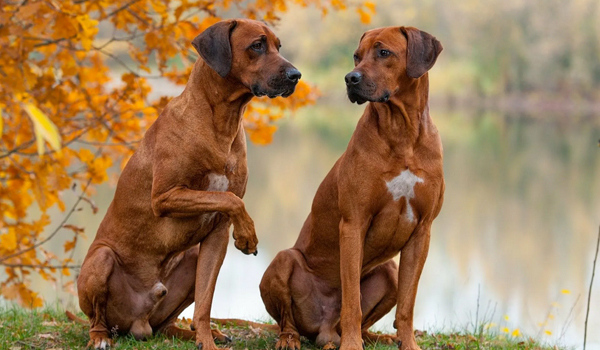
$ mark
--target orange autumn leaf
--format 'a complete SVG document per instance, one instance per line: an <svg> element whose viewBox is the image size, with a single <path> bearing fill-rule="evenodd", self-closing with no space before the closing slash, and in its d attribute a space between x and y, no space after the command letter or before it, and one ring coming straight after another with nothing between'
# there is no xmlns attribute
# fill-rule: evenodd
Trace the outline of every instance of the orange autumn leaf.
<svg viewBox="0 0 600 350"><path fill-rule="evenodd" d="M255 143L260 145L264 145L268 144L272 142L274 132L277 130L277 127L273 125L263 125L253 128L245 128L248 133L250 140Z"/></svg>
<svg viewBox="0 0 600 350"><path fill-rule="evenodd" d="M77 241L77 239L75 238L71 241L66 241L64 244L64 251L65 253L70 251L71 250L75 248Z"/></svg>

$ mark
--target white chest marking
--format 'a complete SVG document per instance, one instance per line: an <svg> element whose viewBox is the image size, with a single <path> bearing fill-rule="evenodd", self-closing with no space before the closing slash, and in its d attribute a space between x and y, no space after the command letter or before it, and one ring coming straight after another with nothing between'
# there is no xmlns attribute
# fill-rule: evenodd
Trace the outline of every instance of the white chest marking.
<svg viewBox="0 0 600 350"><path fill-rule="evenodd" d="M386 183L388 190L392 195L394 200L397 201L403 197L405 198L407 210L406 211L406 217L410 222L414 221L414 213L412 208L410 204L410 199L415 198L414 187L416 183L422 183L425 181L414 174L408 169L407 169L403 171L399 175Z"/></svg>
<svg viewBox="0 0 600 350"><path fill-rule="evenodd" d="M215 173L211 173L208 175L209 181L209 187L208 185L207 191L213 191L224 192L228 190L229 181L226 175L220 175Z"/></svg>
<svg viewBox="0 0 600 350"><path fill-rule="evenodd" d="M206 191L224 192L228 190L229 181L226 175L220 175L215 173L211 173L208 175L209 181L209 185ZM210 212L202 216L202 224L212 221L216 215L216 212Z"/></svg>

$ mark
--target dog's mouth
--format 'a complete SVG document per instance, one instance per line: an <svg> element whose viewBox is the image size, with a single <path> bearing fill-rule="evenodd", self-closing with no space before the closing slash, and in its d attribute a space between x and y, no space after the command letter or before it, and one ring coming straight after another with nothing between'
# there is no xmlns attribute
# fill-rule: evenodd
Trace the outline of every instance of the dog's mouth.
<svg viewBox="0 0 600 350"><path fill-rule="evenodd" d="M269 86L268 88L263 88L257 84L253 85L251 89L252 94L257 97L268 96L266 97L273 98L281 96L285 98L289 96L295 92L296 83L290 83L288 84L281 84L280 86L274 87Z"/></svg>
<svg viewBox="0 0 600 350"><path fill-rule="evenodd" d="M390 97L390 93L386 90L379 98L374 98L370 96L365 96L364 92L349 88L347 90L348 97L352 103L356 103L360 105L366 102L377 102L384 103L389 101Z"/></svg>

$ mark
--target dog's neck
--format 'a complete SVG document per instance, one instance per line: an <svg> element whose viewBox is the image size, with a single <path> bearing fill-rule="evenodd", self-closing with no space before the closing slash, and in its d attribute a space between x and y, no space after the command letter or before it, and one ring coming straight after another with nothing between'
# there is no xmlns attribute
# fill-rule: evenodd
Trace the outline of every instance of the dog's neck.
<svg viewBox="0 0 600 350"><path fill-rule="evenodd" d="M204 110L202 116L206 116L208 122L212 122L215 130L219 137L229 138L233 141L237 134L242 123L242 119L245 108L252 98L253 94L242 83L227 76L223 78L203 61L200 58L195 64L190 75L188 82L182 96L190 101L197 100L199 94L204 96L204 101L206 101L208 106L211 106L210 111Z"/></svg>
<svg viewBox="0 0 600 350"><path fill-rule="evenodd" d="M379 135L389 144L391 149L400 148L411 148L417 143L421 133L425 131L423 127L429 125L428 88L428 77L426 73L425 75L413 81L409 85L405 85L398 91L385 103L377 102L370 102L368 108L372 109L371 114Z"/></svg>

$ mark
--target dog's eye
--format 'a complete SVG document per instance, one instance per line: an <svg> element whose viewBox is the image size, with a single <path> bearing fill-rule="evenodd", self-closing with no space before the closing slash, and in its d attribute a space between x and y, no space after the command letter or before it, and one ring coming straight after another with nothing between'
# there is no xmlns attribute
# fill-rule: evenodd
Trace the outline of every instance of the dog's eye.
<svg viewBox="0 0 600 350"><path fill-rule="evenodd" d="M354 54L353 57L355 62L358 62L360 59L358 55L356 54Z"/></svg>
<svg viewBox="0 0 600 350"><path fill-rule="evenodd" d="M256 51L261 51L263 50L263 46L262 42L257 42L253 44L252 44L251 48Z"/></svg>
<svg viewBox="0 0 600 350"><path fill-rule="evenodd" d="M390 51L383 49L379 51L379 55L382 57L386 57L390 55Z"/></svg>

